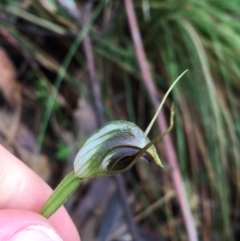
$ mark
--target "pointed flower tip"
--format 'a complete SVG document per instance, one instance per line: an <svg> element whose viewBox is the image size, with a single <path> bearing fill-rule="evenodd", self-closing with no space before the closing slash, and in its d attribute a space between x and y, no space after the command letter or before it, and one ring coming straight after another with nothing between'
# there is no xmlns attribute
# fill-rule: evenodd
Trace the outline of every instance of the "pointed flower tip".
<svg viewBox="0 0 240 241"><path fill-rule="evenodd" d="M128 170L136 162L135 158L141 149L145 147L150 141L141 129L133 123L126 121L113 121L108 123L95 132L84 144L78 153L74 161L74 170L76 175L80 178L91 178L115 174ZM148 161L154 160L158 166L164 167L163 166L157 154L156 148L152 145L138 158Z"/></svg>
<svg viewBox="0 0 240 241"><path fill-rule="evenodd" d="M157 158L154 159L156 164L161 167L163 168L164 167L159 157L156 159Z"/></svg>

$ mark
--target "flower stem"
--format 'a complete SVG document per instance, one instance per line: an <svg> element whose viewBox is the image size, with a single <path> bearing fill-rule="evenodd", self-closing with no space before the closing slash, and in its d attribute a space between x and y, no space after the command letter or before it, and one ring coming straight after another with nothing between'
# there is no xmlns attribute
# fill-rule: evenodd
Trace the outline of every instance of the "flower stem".
<svg viewBox="0 0 240 241"><path fill-rule="evenodd" d="M60 208L60 206L64 204L67 200L79 186L82 180L81 178L76 177L74 171L72 171L63 179L47 200L41 209L39 213L46 218L48 218Z"/></svg>

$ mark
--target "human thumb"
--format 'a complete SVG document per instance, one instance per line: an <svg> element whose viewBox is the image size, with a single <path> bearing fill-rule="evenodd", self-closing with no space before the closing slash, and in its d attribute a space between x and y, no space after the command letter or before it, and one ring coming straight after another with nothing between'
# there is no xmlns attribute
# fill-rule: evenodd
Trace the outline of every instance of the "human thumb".
<svg viewBox="0 0 240 241"><path fill-rule="evenodd" d="M26 210L5 209L0 211L0 228L1 226L0 234L0 240L9 241L38 241L42 240L47 241L62 241L62 238L57 234L55 230L51 225L49 221L40 215L36 213Z"/></svg>

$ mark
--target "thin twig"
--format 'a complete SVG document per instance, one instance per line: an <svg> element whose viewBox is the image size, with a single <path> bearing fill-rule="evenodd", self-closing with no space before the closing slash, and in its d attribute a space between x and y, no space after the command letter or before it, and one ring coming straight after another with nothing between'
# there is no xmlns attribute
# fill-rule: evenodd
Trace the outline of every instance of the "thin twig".
<svg viewBox="0 0 240 241"><path fill-rule="evenodd" d="M133 221L133 215L128 203L128 197L127 192L125 187L123 178L121 174L117 175L114 175L114 176L120 196L123 208L124 208L125 213L128 225L129 225L129 231L131 232L133 240L135 241L139 241L141 240L139 236L139 234L136 228L136 224Z"/></svg>
<svg viewBox="0 0 240 241"><path fill-rule="evenodd" d="M174 187L176 191L176 195L181 209L188 236L189 241L198 241L196 228L194 224L194 220L187 200L182 178L180 172L176 153L170 135L166 135L164 139L165 148L167 159L171 168L171 175L173 182ZM138 61L141 69L143 80L147 89L148 94L153 105L155 110L157 110L159 103L157 96L157 91L152 77L148 67L147 61L139 31L138 23L137 22L133 5L132 0L125 0L125 7L130 29L132 36ZM157 122L160 130L164 130L167 129L167 125L165 117L162 111L157 119Z"/></svg>
<svg viewBox="0 0 240 241"><path fill-rule="evenodd" d="M83 41L83 45L86 58L87 62L88 70L90 77L90 81L92 92L93 102L95 107L95 111L97 118L98 125L101 126L105 123L105 120L103 114L103 108L100 95L99 83L99 79L97 74L95 70L95 65L93 56L91 40L89 36L87 35L86 35Z"/></svg>

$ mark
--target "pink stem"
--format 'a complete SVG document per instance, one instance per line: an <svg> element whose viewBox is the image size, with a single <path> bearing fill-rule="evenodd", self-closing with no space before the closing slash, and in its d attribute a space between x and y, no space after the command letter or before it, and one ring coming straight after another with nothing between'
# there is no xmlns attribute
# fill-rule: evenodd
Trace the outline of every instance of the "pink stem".
<svg viewBox="0 0 240 241"><path fill-rule="evenodd" d="M177 198L181 209L184 221L188 236L189 241L198 241L196 228L194 224L194 220L192 215L186 195L177 159L177 157L170 134L164 137L164 141L167 160L169 163L171 170L171 175L176 193ZM125 0L125 7L128 19L129 25L133 40L137 57L141 70L143 79L148 92L150 98L155 110L158 108L159 104L157 97L157 93L155 85L153 79L149 70L146 57L143 46L135 13L133 5L132 0ZM158 116L157 121L159 129L163 131L167 129L167 125L165 117L163 112Z"/></svg>

